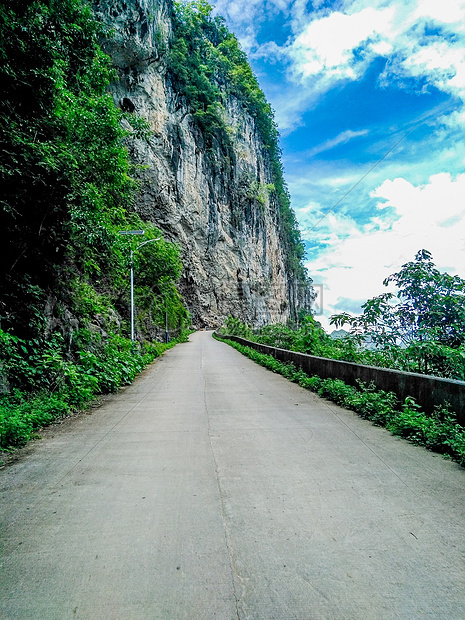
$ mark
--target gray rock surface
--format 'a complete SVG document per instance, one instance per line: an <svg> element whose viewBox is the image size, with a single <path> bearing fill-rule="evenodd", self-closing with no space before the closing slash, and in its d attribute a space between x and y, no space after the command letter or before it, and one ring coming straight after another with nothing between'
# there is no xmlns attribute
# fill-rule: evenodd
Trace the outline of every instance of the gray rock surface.
<svg viewBox="0 0 465 620"><path fill-rule="evenodd" d="M196 326L219 326L229 314L255 325L292 319L301 307L311 307L312 291L297 281L286 269L285 250L279 235L279 208L272 191L265 191L272 179L268 154L262 143L254 120L235 97L229 96L225 104L225 114L231 148L219 137L208 144L196 121L190 113L186 101L176 92L167 70L166 52L172 32L172 5L170 0L101 0L94 3L96 15L114 29L113 38L104 44L118 71L119 80L111 86L114 99L122 108L146 119L153 133L149 142L134 139L129 146L130 154L139 168L141 191L136 208L142 217L158 226L167 238L181 244L184 269L180 286Z"/></svg>

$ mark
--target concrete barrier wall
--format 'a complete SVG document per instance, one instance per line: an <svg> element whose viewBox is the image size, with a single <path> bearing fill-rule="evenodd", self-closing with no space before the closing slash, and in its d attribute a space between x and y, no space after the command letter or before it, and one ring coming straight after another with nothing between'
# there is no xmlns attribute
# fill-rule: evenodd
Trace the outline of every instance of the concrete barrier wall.
<svg viewBox="0 0 465 620"><path fill-rule="evenodd" d="M367 383L373 382L377 388L389 392L394 392L401 403L408 396L413 397L425 412L431 413L436 405L442 405L447 402L451 405L452 410L456 413L459 423L465 426L465 382L446 379L425 375L362 365L354 363L329 359L281 349L257 343L235 336L227 336L227 338L265 354L271 355L280 361L286 363L293 363L309 375L316 375L324 379L328 378L339 379L350 385L357 386L357 379Z"/></svg>

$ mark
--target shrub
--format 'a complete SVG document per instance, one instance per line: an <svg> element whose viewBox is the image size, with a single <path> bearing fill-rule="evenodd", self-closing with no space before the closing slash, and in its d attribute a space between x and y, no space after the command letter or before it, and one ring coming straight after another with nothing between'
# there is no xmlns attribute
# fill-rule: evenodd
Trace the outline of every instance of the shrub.
<svg viewBox="0 0 465 620"><path fill-rule="evenodd" d="M339 405L344 406L349 402L351 397L353 398L355 392L356 392L355 388L349 386L342 381L337 379L326 379L321 381L321 385L318 389L318 395L329 398Z"/></svg>

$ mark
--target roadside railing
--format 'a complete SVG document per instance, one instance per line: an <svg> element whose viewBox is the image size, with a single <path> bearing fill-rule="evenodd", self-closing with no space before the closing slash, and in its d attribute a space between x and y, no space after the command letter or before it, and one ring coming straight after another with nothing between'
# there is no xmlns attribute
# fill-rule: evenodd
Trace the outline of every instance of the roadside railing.
<svg viewBox="0 0 465 620"><path fill-rule="evenodd" d="M377 389L395 393L401 403L407 397L413 397L426 413L431 413L435 406L440 406L448 403L456 415L459 423L465 427L465 382L426 375L376 367L319 357L269 346L244 339L237 336L227 336L216 334L219 338L231 340L252 348L262 353L271 355L283 363L292 363L310 376L316 375L322 378L339 379L350 385L357 387L357 381L362 381L367 384L373 383Z"/></svg>

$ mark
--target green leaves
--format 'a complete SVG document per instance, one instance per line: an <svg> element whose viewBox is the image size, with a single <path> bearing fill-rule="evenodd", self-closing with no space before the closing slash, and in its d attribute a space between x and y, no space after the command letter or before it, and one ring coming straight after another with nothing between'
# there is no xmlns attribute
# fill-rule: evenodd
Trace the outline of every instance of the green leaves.
<svg viewBox="0 0 465 620"><path fill-rule="evenodd" d="M2 150L0 169L5 182L0 218L6 249L4 267L9 276L0 280L0 306L4 315L3 324L26 338L36 335L41 327L32 318L41 314L40 305L51 290L83 320L89 320L100 304L95 301L103 292L107 297L106 305L118 299L123 282L122 273L127 264L120 249L118 229L128 226L128 211L133 204L137 185L130 175L130 163L123 139L129 134L142 138L147 137L147 124L133 115L124 114L114 103L107 90L114 73L109 59L97 44L106 34L84 0L20 0L11 3L11 9L0 8L1 55L8 60L1 69L5 85L4 97L0 103L0 146ZM157 255L147 247L142 252L139 286L151 289L164 278L174 290L181 270L178 250L171 245L160 242ZM77 278L88 290L88 303L72 289ZM178 294L172 290L168 297L175 300L176 311L182 318L186 315ZM34 295L37 288L42 295ZM122 125L123 116L128 122Z"/></svg>
<svg viewBox="0 0 465 620"><path fill-rule="evenodd" d="M332 357L338 359L347 358L352 349L351 343L343 343L331 339L324 331L321 326L311 315L307 315L303 319L299 328L295 329L281 323L264 326L255 330L233 317L228 317L220 331L223 335L236 335L262 344L324 357ZM341 355L344 350L346 356Z"/></svg>
<svg viewBox="0 0 465 620"><path fill-rule="evenodd" d="M11 379L16 381L17 385L9 394L0 395L0 449L10 450L23 445L32 438L35 430L87 405L98 394L114 392L122 385L129 384L145 366L178 342L185 341L185 333L168 344L159 343L146 345L133 354L130 340L111 334L106 343L99 341L95 334L92 338L92 351L87 347L79 352L78 359L74 362L68 359L59 339L56 334L47 350L41 355L38 349L39 343L27 343L26 349L34 356L27 360L17 352L25 346L21 340L5 333L0 330L0 361L5 358L5 352L9 356L2 370ZM32 393L23 389L29 386L30 380L34 382L35 389Z"/></svg>
<svg viewBox="0 0 465 620"><path fill-rule="evenodd" d="M131 247L133 252L134 281L136 316L136 332L145 333L156 328L164 330L167 321L170 329L177 329L189 324L190 318L177 287L182 271L182 265L180 257L181 249L179 245L164 240L161 231L153 225L143 221L135 214L129 214L126 228L145 230L144 237L118 236L115 245L115 258L118 262L116 267L119 287L119 301L124 303L125 307L124 313L120 302L120 310L124 315L128 315L129 303L129 272Z"/></svg>
<svg viewBox="0 0 465 620"><path fill-rule="evenodd" d="M434 265L431 254L425 250L420 250L416 255L414 261L404 264L399 272L391 275L384 280L384 286L393 284L398 288L397 293L386 293L367 301L362 307L364 313L360 316L354 316L344 313L331 317L330 322L338 327L349 323L353 334L363 337L376 345L387 363L403 370L414 371L459 379L465 379L464 353L465 349L465 279L440 272Z"/></svg>
<svg viewBox="0 0 465 620"><path fill-rule="evenodd" d="M2 153L0 170L5 183L0 214L0 222L5 238L5 269L9 276L1 281L0 298L6 317L5 324L27 336L36 333L37 325L30 319L37 311L34 299L21 284L25 279L42 290L57 289L57 283L64 278L68 260L81 270L91 263L99 270L108 259L109 247L107 230L120 216L120 207L131 199L132 184L129 179L127 155L122 143L121 115L105 91L112 73L108 59L96 44L103 33L102 27L94 18L88 5L81 0L13 1L8 9L0 7L0 54L7 60L0 69L4 89L0 103L0 148Z"/></svg>
<svg viewBox="0 0 465 620"><path fill-rule="evenodd" d="M240 319L230 316L226 319L224 327L221 328L220 333L227 335L235 335L249 340L253 338L253 332L251 327L241 322Z"/></svg>
<svg viewBox="0 0 465 620"><path fill-rule="evenodd" d="M119 317L128 315L129 300L125 299L128 283L129 249L118 233L133 223L147 231L147 238L162 236L156 228L142 222L137 216L129 214L137 187L130 175L130 166L124 140L128 133L142 139L147 136L147 123L118 109L107 91L113 73L110 61L97 44L106 35L85 0L12 0L7 8L0 5L0 71L3 89L0 105L0 173L3 181L0 214L4 248L3 274L0 280L0 311L3 319L0 334L0 361L2 374L12 391L0 399L0 445L19 445L28 439L36 427L85 404L97 393L112 390L131 380L142 367L161 351L154 345L143 350L140 355L132 355L130 342L119 335L127 326ZM147 333L144 314L162 298L171 325L178 327L188 319L176 286L181 270L178 247L163 240L146 246L136 256L138 271L136 298L141 328ZM153 320L164 326L164 317L152 312L146 322L153 329Z"/></svg>

